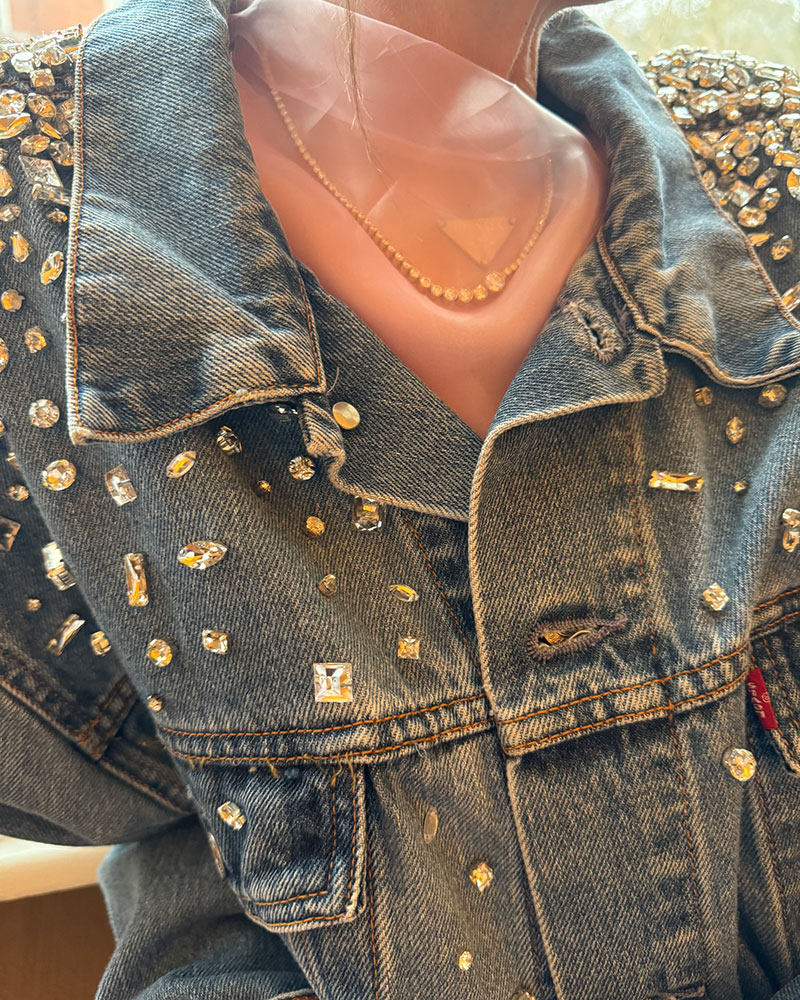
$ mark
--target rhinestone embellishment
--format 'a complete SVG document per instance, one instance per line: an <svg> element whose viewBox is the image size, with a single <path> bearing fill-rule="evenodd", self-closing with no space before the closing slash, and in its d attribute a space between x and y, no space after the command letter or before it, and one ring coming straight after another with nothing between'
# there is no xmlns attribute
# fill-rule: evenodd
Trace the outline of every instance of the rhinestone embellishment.
<svg viewBox="0 0 800 1000"><path fill-rule="evenodd" d="M305 532L312 537L317 537L323 534L325 530L325 525L323 520L315 516L309 516L306 520L304 527Z"/></svg>
<svg viewBox="0 0 800 1000"><path fill-rule="evenodd" d="M58 628L54 636L47 641L47 650L55 655L61 655L64 649L74 636L85 623L85 620L80 618L77 614L72 613L66 618Z"/></svg>
<svg viewBox="0 0 800 1000"><path fill-rule="evenodd" d="M744 434L745 429L741 420L737 417L733 417L726 423L726 435L732 443L737 444L740 442Z"/></svg>
<svg viewBox="0 0 800 1000"><path fill-rule="evenodd" d="M491 868L485 861L481 861L469 874L470 879L480 892L483 892L489 885L494 878L494 874Z"/></svg>
<svg viewBox="0 0 800 1000"><path fill-rule="evenodd" d="M391 593L400 600L404 602L413 602L418 600L419 595L414 589L409 586L402 584L389 584L388 588Z"/></svg>
<svg viewBox="0 0 800 1000"><path fill-rule="evenodd" d="M163 700L159 697L155 695L150 695L147 699L147 707L151 710L157 712L163 710Z"/></svg>
<svg viewBox="0 0 800 1000"><path fill-rule="evenodd" d="M756 766L756 761L752 753L748 749L731 747L726 750L723 757L723 762L730 772L733 777L740 781L747 781L753 776Z"/></svg>
<svg viewBox="0 0 800 1000"><path fill-rule="evenodd" d="M219 562L225 555L228 547L219 542L208 540L199 540L188 543L179 551L177 558L179 562L193 569L203 570Z"/></svg>
<svg viewBox="0 0 800 1000"><path fill-rule="evenodd" d="M102 656L107 654L111 648L111 644L104 632L100 630L91 634L90 638L90 642L93 653L98 656Z"/></svg>
<svg viewBox="0 0 800 1000"><path fill-rule="evenodd" d="M293 457L289 462L288 466L290 474L294 479L305 481L313 477L315 470L315 465L312 459L307 456L302 455Z"/></svg>
<svg viewBox="0 0 800 1000"><path fill-rule="evenodd" d="M74 465L66 459L61 459L49 463L41 473L41 478L44 486L51 491L60 491L66 489L74 482L76 475L76 470Z"/></svg>
<svg viewBox="0 0 800 1000"><path fill-rule="evenodd" d="M335 575L331 574L327 574L317 584L318 589L324 596L330 596L336 593L338 585Z"/></svg>
<svg viewBox="0 0 800 1000"><path fill-rule="evenodd" d="M146 606L149 602L144 564L144 557L142 553L126 553L123 558L126 581L128 601L130 606Z"/></svg>
<svg viewBox="0 0 800 1000"><path fill-rule="evenodd" d="M397 653L398 658L411 659L419 660L419 647L420 639L412 636L398 636Z"/></svg>
<svg viewBox="0 0 800 1000"><path fill-rule="evenodd" d="M241 441L229 426L222 426L219 431L216 438L217 445L226 453L231 454L236 454L241 453L242 449Z"/></svg>
<svg viewBox="0 0 800 1000"><path fill-rule="evenodd" d="M193 451L185 451L180 453L170 460L166 468L166 475L170 478L179 478L185 475L194 466L197 454Z"/></svg>
<svg viewBox="0 0 800 1000"><path fill-rule="evenodd" d="M173 656L173 650L169 643L163 638L156 638L149 642L146 649L146 654L155 665L161 667L168 665L171 661Z"/></svg>
<svg viewBox="0 0 800 1000"><path fill-rule="evenodd" d="M105 481L106 487L110 495L117 505L124 505L136 499L137 493L130 480L127 472L123 465L119 465L105 473Z"/></svg>
<svg viewBox="0 0 800 1000"><path fill-rule="evenodd" d="M787 395L786 387L780 383L770 383L761 389L758 399L758 403L765 408L774 408L780 405L785 399Z"/></svg>
<svg viewBox="0 0 800 1000"><path fill-rule="evenodd" d="M354 497L353 503L352 520L353 526L360 531L373 531L382 528L385 517L385 505L371 499L358 497Z"/></svg>
<svg viewBox="0 0 800 1000"><path fill-rule="evenodd" d="M702 597L710 608L716 611L722 610L728 602L728 596L720 585L716 583L712 583L707 589L703 591Z"/></svg>
<svg viewBox="0 0 800 1000"><path fill-rule="evenodd" d="M702 488L704 481L702 477L696 474L680 474L657 470L653 470L648 484L650 487L673 490L699 492Z"/></svg>
<svg viewBox="0 0 800 1000"><path fill-rule="evenodd" d="M203 647L211 652L219 654L224 654L228 652L229 644L229 636L226 632L213 629L203 629L201 638Z"/></svg>
<svg viewBox="0 0 800 1000"><path fill-rule="evenodd" d="M464 971L468 971L471 967L473 960L472 954L468 951L464 951L458 956L458 967Z"/></svg>
<svg viewBox="0 0 800 1000"><path fill-rule="evenodd" d="M217 808L217 813L221 819L235 830L239 830L244 825L246 817L238 805L235 802L227 801Z"/></svg>
<svg viewBox="0 0 800 1000"><path fill-rule="evenodd" d="M351 680L352 672L352 664L345 662L321 662L313 664L315 692L315 700L322 702L352 702Z"/></svg>
<svg viewBox="0 0 800 1000"><path fill-rule="evenodd" d="M782 513L782 520L787 526L783 528L782 539L782 548L789 552L794 552L800 542L800 510L790 508L786 508Z"/></svg>
<svg viewBox="0 0 800 1000"><path fill-rule="evenodd" d="M52 400L46 399L38 399L31 404L28 410L28 415L31 423L35 426L42 428L48 428L54 425L58 421L60 414L59 408Z"/></svg>

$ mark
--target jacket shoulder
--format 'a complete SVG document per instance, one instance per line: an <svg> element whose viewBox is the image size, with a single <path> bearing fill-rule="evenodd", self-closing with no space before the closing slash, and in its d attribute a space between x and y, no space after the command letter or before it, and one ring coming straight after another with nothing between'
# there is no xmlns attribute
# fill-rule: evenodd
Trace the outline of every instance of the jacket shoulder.
<svg viewBox="0 0 800 1000"><path fill-rule="evenodd" d="M800 302L800 285L790 280L783 262L795 258L800 237L800 73L795 67L734 50L710 53L707 46L681 44L636 61L654 91L686 138L701 183L723 212L740 227L779 292L786 309L793 310Z"/></svg>

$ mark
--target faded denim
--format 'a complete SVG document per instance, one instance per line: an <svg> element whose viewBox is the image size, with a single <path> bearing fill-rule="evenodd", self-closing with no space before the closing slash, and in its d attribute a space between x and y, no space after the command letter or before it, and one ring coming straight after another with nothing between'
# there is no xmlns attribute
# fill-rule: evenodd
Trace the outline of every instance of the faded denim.
<svg viewBox="0 0 800 1000"><path fill-rule="evenodd" d="M69 227L59 235L38 211L26 220L32 244L66 252L64 282L44 287L3 257L3 283L26 291L26 308L3 318L12 359L0 382L0 411L19 470L4 462L0 514L23 523L12 549L0 555L0 831L59 844L116 844L99 869L117 945L96 1000L510 1000L519 989L538 1000L800 1000L800 555L781 546L782 510L800 507L800 324L779 297L800 275L794 260L767 271L743 233L704 191L689 146L629 52L577 9L549 20L541 37L539 100L565 116L584 116L609 149L610 193L603 227L569 274L549 320L510 385L483 442L292 254L261 189L243 129L227 47L226 0L129 1L87 26L76 61L75 165ZM310 665L323 660L353 663L353 701L316 703ZM224 560L199 573L176 561L181 545L205 537L228 545ZM150 604L127 605L122 556L145 553ZM43 576L40 548L55 539L79 585L59 592ZM754 665L761 669L778 726L762 727L744 682ZM387 504L381 530L357 532L350 521L354 496ZM652 469L704 476L699 494L649 488ZM42 487L39 471L58 457L75 463L76 483L55 494ZM59 658L47 653L46 640L70 611L88 621ZM120 507L107 494L104 474L122 463L139 495ZM29 402L46 395L62 407L62 420L45 431L29 423ZM584 623L591 634L544 650L536 637L565 621ZM756 775L741 783L722 764L727 747L750 748ZM175 643L174 661L159 669L143 653L156 635ZM35 321L50 337L49 351L28 358L21 335ZM202 628L228 630L232 649L221 657L201 647ZM330 407L349 400L363 416L357 429L342 432ZM183 479L167 479L166 462L191 448L198 463ZM774 410L758 405L760 388L780 380L789 396ZM318 463L312 480L293 480L287 462L305 453ZM787 197L779 224L800 240L800 207ZM397 659L397 635L420 636L420 660ZM243 441L241 454L225 454L214 440L224 424ZM715 613L699 597L715 581L730 599ZM235 831L216 812L229 799L247 818ZM483 859L495 878L479 893L468 874ZM394 581L414 587L420 600L401 604L386 589ZM102 628L113 648L95 657L87 636ZM31 500L14 505L4 488L25 480ZM724 432L733 415L747 428L736 446ZM340 590L325 598L315 584L334 572ZM319 539L302 531L309 514L326 522ZM431 806L439 816L435 837L422 833ZM280 400L298 409L284 421L270 404ZM713 388L711 406L696 405L697 387ZM39 594L42 611L25 612L25 597ZM252 489L259 478L273 484L268 498Z"/></svg>

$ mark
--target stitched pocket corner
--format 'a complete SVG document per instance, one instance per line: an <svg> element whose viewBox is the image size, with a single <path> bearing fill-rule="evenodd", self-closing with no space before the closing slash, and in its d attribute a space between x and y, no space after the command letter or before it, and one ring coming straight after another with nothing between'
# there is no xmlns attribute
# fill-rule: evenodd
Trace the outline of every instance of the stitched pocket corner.
<svg viewBox="0 0 800 1000"><path fill-rule="evenodd" d="M204 821L216 840L226 876L250 919L277 932L300 931L353 920L363 907L365 837L364 800L365 766L339 762L324 766L316 764L282 768L278 773L261 767L206 765L189 773L188 780L201 807ZM219 807L233 822L227 822L220 814Z"/></svg>

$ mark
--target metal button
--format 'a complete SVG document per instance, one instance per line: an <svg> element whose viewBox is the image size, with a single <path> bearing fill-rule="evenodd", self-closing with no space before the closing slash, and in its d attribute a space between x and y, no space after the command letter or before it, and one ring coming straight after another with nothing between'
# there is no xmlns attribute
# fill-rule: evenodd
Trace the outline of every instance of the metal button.
<svg viewBox="0 0 800 1000"><path fill-rule="evenodd" d="M332 409L334 418L341 428L348 429L354 429L360 422L360 415L358 411L351 403L341 401L333 404Z"/></svg>

